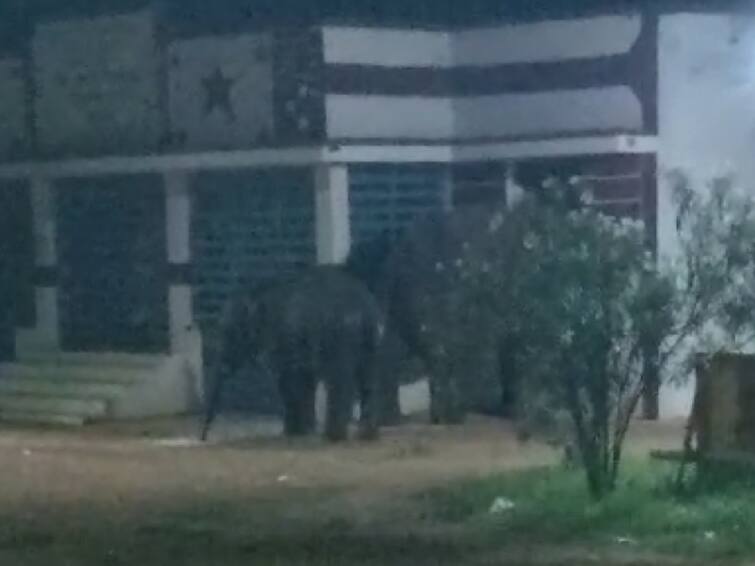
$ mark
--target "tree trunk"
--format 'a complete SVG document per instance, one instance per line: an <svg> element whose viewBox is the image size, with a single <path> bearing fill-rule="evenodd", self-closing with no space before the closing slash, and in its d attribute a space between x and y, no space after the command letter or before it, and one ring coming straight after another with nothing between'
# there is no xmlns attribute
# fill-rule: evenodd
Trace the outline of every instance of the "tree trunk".
<svg viewBox="0 0 755 566"><path fill-rule="evenodd" d="M659 401L660 393L660 373L656 362L658 352L657 347L649 347L644 353L643 386L643 418L647 420L655 421L659 419L660 415L660 405Z"/></svg>
<svg viewBox="0 0 755 566"><path fill-rule="evenodd" d="M660 418L660 405L659 401L660 391L660 382L657 375L650 379L646 379L644 387L643 398L643 417L645 420L656 421Z"/></svg>

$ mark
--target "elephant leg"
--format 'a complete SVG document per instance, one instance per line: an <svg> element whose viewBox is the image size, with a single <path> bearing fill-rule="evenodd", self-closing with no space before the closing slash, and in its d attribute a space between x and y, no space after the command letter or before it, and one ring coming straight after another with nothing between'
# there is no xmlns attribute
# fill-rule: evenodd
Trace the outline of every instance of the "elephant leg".
<svg viewBox="0 0 755 566"><path fill-rule="evenodd" d="M444 358L440 359L434 359L431 364L428 364L431 369L430 374L430 415L432 424L456 425L464 422L466 415L466 411L457 376L453 375L452 369Z"/></svg>
<svg viewBox="0 0 755 566"><path fill-rule="evenodd" d="M325 427L325 435L328 440L332 442L341 442L348 439L348 427L350 420L352 407L350 403L346 404L342 395L334 392L342 388L336 384L328 389L327 413Z"/></svg>
<svg viewBox="0 0 755 566"><path fill-rule="evenodd" d="M301 372L294 368L287 368L281 372L279 385L284 411L284 431L285 435L291 437L302 436L307 434L303 409L303 383L301 377Z"/></svg>
<svg viewBox="0 0 755 566"><path fill-rule="evenodd" d="M429 371L430 411L430 415L431 425L447 424L447 407L449 402L447 382L448 374L448 370L440 356L429 352L425 356L426 367Z"/></svg>
<svg viewBox="0 0 755 566"><path fill-rule="evenodd" d="M378 386L378 376L375 368L369 367L362 371L360 378L359 390L360 410L360 424L359 435L362 440L376 440L379 435L379 427L382 419L385 415L381 413L381 400L380 389Z"/></svg>
<svg viewBox="0 0 755 566"><path fill-rule="evenodd" d="M381 376L377 389L377 396L379 416L380 423L384 425L395 425L399 423L401 419L400 394L400 385L398 372L390 368L385 375Z"/></svg>
<svg viewBox="0 0 755 566"><path fill-rule="evenodd" d="M430 420L431 424L436 425L443 423L443 418L442 401L443 395L438 376L433 371L429 377L430 407Z"/></svg>
<svg viewBox="0 0 755 566"><path fill-rule="evenodd" d="M338 364L340 370L330 375L327 384L327 401L325 431L326 438L332 442L340 442L348 439L348 427L353 415L354 393L353 389L354 373L352 368L350 372L342 364Z"/></svg>
<svg viewBox="0 0 755 566"><path fill-rule="evenodd" d="M395 336L390 334L379 348L379 352L376 356L375 366L380 373L377 380L377 394L379 398L379 416L380 424L387 425L396 425L401 421L400 392L400 379L407 356L401 343Z"/></svg>
<svg viewBox="0 0 755 566"><path fill-rule="evenodd" d="M510 376L508 377L504 376L502 385L501 402L501 416L506 419L512 419L515 417L517 401L517 394L515 385Z"/></svg>
<svg viewBox="0 0 755 566"><path fill-rule="evenodd" d="M298 407L294 400L290 398L283 399L284 419L284 434L289 437L303 436L303 434L298 413Z"/></svg>
<svg viewBox="0 0 755 566"><path fill-rule="evenodd" d="M220 403L222 396L222 392L225 379L225 375L221 374L216 376L216 378L212 386L211 392L207 402L207 406L200 433L200 438L201 442L205 442L208 436L212 425L220 410Z"/></svg>
<svg viewBox="0 0 755 566"><path fill-rule="evenodd" d="M453 385L450 376L446 374L447 370L440 369L440 375L435 371L430 378L430 410L431 424L438 425L458 424L463 421L463 410L460 406L459 400L454 398L455 396Z"/></svg>
<svg viewBox="0 0 755 566"><path fill-rule="evenodd" d="M513 357L508 351L503 351L499 353L499 368L501 384L501 396L500 413L502 417L511 419L516 417L516 413L519 394L518 390L517 375Z"/></svg>
<svg viewBox="0 0 755 566"><path fill-rule="evenodd" d="M301 381L301 390L299 399L300 403L298 410L301 421L301 428L304 434L311 434L315 432L316 428L316 404L317 378L314 371L308 371L303 377Z"/></svg>

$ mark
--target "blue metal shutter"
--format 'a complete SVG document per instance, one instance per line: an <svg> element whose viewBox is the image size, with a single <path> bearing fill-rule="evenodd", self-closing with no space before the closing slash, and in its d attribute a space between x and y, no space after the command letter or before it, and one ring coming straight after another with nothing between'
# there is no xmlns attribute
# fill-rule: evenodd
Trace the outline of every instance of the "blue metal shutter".
<svg viewBox="0 0 755 566"><path fill-rule="evenodd" d="M386 233L396 237L417 219L435 211L443 210L446 197L446 168L438 165L406 165L380 164L353 166L350 170L350 211L352 240L355 245L371 241Z"/></svg>

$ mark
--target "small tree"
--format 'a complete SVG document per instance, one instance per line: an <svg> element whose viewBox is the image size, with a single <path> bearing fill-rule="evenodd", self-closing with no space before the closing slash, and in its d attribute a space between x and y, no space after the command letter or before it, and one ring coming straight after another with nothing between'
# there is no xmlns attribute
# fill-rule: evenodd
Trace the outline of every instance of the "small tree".
<svg viewBox="0 0 755 566"><path fill-rule="evenodd" d="M599 499L614 489L618 480L624 442L643 393L643 385L647 375L662 375L666 379L686 377L696 354L738 349L752 338L755 289L755 216L751 200L734 192L727 181L715 181L706 195L696 194L680 178L675 190L678 211L679 250L673 257L657 259L648 247L642 222L607 217L591 206L584 187L562 185L550 187L543 198L526 200L499 222L490 223L491 244L471 250L464 264L475 283L467 294L470 304L487 304L496 318L496 336L518 346L514 354L521 373L522 416L542 415L544 406L549 415L567 414L571 425L570 435L579 451L591 495Z"/></svg>

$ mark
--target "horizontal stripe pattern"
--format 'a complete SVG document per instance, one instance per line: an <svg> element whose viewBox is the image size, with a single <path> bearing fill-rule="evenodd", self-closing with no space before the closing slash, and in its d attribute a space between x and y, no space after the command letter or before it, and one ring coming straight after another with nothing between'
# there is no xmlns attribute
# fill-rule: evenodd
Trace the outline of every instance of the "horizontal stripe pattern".
<svg viewBox="0 0 755 566"><path fill-rule="evenodd" d="M523 93L566 89L580 89L604 86L621 77L628 77L631 73L631 60L627 57L612 56L584 61L571 60L554 63L516 64L488 68L466 67L447 69L428 67L386 67L349 64L330 65L325 69L327 90L330 94L375 94L393 96L470 96L503 93Z"/></svg>
<svg viewBox="0 0 755 566"><path fill-rule="evenodd" d="M328 118L328 137L345 139L352 138L406 138L422 140L446 140L455 137L454 112L453 101L445 98L373 96L351 95L327 95L326 100L326 110Z"/></svg>
<svg viewBox="0 0 755 566"><path fill-rule="evenodd" d="M465 66L493 66L517 63L551 62L567 59L576 59L615 55L628 52L639 37L642 27L641 16L635 14L603 16L583 19L550 21L467 30L457 32L397 29L385 29L350 27L323 27L324 55L326 64L351 64L402 67L424 66L446 68Z"/></svg>
<svg viewBox="0 0 755 566"><path fill-rule="evenodd" d="M493 137L504 134L511 136L528 135L552 132L578 132L592 129L638 131L642 129L642 108L631 88L620 86L594 89L554 91L526 94L515 94L465 98L454 101L456 134L461 139Z"/></svg>
<svg viewBox="0 0 755 566"><path fill-rule="evenodd" d="M454 66L452 33L440 31L403 30L348 27L324 27L323 32L324 58L326 64L351 64L396 67L436 67L449 68Z"/></svg>
<svg viewBox="0 0 755 566"><path fill-rule="evenodd" d="M642 130L642 107L629 87L610 87L603 89L593 89L450 99L433 97L338 95L327 95L326 102L329 135L333 138L350 139L408 138L422 140L460 139L467 140L530 136L539 134L593 131L617 131L636 132Z"/></svg>
<svg viewBox="0 0 755 566"><path fill-rule="evenodd" d="M636 14L604 16L584 19L549 21L463 31L455 35L453 45L456 66L491 66L527 62L549 62L567 59L579 59L615 55L628 52L639 37L642 27L641 16Z"/></svg>
<svg viewBox="0 0 755 566"><path fill-rule="evenodd" d="M352 28L324 30L326 111L329 139L456 140L501 139L571 135L600 131L635 133L655 131L657 120L657 21L636 15L540 23L450 33L450 44L446 43L447 32L381 30ZM444 49L451 47L451 59Z"/></svg>

